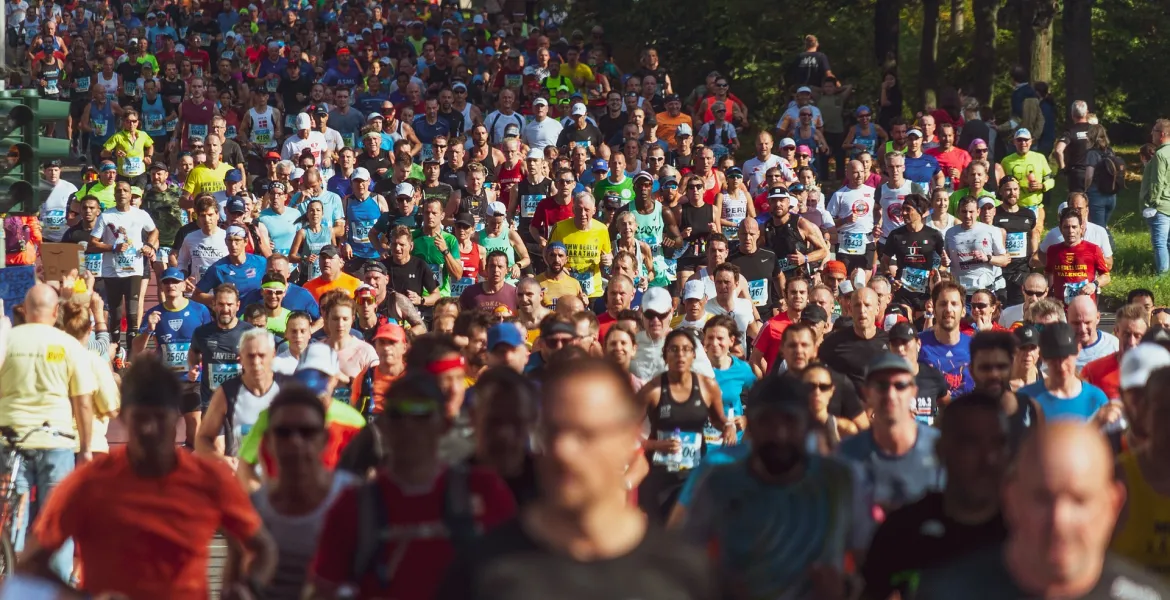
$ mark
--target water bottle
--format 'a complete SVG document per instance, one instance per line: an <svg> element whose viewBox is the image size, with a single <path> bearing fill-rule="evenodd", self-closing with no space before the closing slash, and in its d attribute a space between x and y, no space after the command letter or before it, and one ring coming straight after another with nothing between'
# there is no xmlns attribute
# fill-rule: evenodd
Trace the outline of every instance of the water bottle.
<svg viewBox="0 0 1170 600"><path fill-rule="evenodd" d="M668 463L668 470L674 472L680 471L683 455L683 451L681 447L682 441L681 429L675 428L667 439L679 441L680 447L678 451L674 452L669 456Z"/></svg>

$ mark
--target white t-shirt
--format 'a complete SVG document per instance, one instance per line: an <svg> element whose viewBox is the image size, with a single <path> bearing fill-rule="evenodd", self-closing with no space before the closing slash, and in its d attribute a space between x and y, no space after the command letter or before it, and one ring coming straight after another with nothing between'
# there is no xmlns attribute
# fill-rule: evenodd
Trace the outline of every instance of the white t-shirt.
<svg viewBox="0 0 1170 600"><path fill-rule="evenodd" d="M315 160L315 164L319 169L322 165L322 160L327 150L328 144L324 135L320 131L310 131L307 138L302 138L296 134L292 135L285 141L281 151L281 159L297 161L303 150L307 148L311 150Z"/></svg>
<svg viewBox="0 0 1170 600"><path fill-rule="evenodd" d="M273 361L272 368L275 373L279 373L290 376L294 374L299 363L299 359L291 354L286 344L284 349L277 353Z"/></svg>
<svg viewBox="0 0 1170 600"><path fill-rule="evenodd" d="M115 208L106 210L100 214L91 233L92 237L97 238L103 243L115 246L124 242L130 244L125 251L118 253L112 251L103 253L102 277L109 278L139 276L143 275L143 262L142 258L143 234L154 231L156 227L149 214L137 207L131 207L124 213Z"/></svg>
<svg viewBox="0 0 1170 600"><path fill-rule="evenodd" d="M489 136L489 143L492 145L498 145L503 142L505 130L508 125L515 125L522 131L525 124L524 117L515 111L510 115L506 115L497 110L487 115L483 122L488 130Z"/></svg>
<svg viewBox="0 0 1170 600"><path fill-rule="evenodd" d="M42 235L46 242L60 242L65 232L69 227L67 220L69 198L79 190L75 185L65 180L60 180L51 189L47 198L40 210L40 219L43 225Z"/></svg>
<svg viewBox="0 0 1170 600"><path fill-rule="evenodd" d="M228 251L226 245L226 231L220 227L210 235L204 234L202 230L198 229L187 235L184 239L177 258L177 267L194 277L197 282L201 279L210 266L227 255Z"/></svg>
<svg viewBox="0 0 1170 600"><path fill-rule="evenodd" d="M1109 240L1108 232L1102 227L1096 224L1089 222L1085 224L1084 236L1084 240L1097 245L1101 248L1104 258L1110 258L1114 255ZM1063 235L1058 227L1047 232L1039 247L1039 251L1043 253L1053 245L1064 241Z"/></svg>
<svg viewBox="0 0 1170 600"><path fill-rule="evenodd" d="M1023 304L1018 304L1006 307L1002 310L999 322L1000 325L1006 328L1011 327L1012 324L1023 321L1024 309Z"/></svg>
<svg viewBox="0 0 1170 600"><path fill-rule="evenodd" d="M526 125L522 130L521 140L532 149L542 150L548 146L555 146L558 138L564 127L556 120L552 118L545 118L543 121L533 120Z"/></svg>
<svg viewBox="0 0 1170 600"><path fill-rule="evenodd" d="M819 128L823 126L823 119L822 114L818 107L811 103L803 107L797 105L796 101L790 101L785 112L778 121L776 125L776 129L781 128L785 119L786 118L795 123L799 123L799 111L803 108L809 108L812 112L812 121L815 126Z"/></svg>
<svg viewBox="0 0 1170 600"><path fill-rule="evenodd" d="M792 181L795 176L784 160L776 155L770 153L766 160L762 161L755 157L744 162L742 168L749 190L753 196L760 194L766 178L766 172L774 167L779 167L785 181Z"/></svg>
<svg viewBox="0 0 1170 600"><path fill-rule="evenodd" d="M1076 364L1076 369L1078 377L1082 368L1091 361L1116 353L1119 349L1119 341L1113 334L1098 330L1098 337L1096 342L1082 348L1078 354Z"/></svg>
<svg viewBox="0 0 1170 600"><path fill-rule="evenodd" d="M901 210L905 197L911 193L911 182L907 178L899 188L891 189L888 182L881 184L879 204L881 208L881 225L880 242L885 243L890 233L904 224Z"/></svg>
<svg viewBox="0 0 1170 600"><path fill-rule="evenodd" d="M834 219L844 218L852 214L856 217L855 221L838 227L839 247L838 254L859 255L864 253L866 245L874 242L872 232L874 227L875 189L864 184L857 188L842 187L831 196L827 204L826 209Z"/></svg>
<svg viewBox="0 0 1170 600"><path fill-rule="evenodd" d="M982 289L992 289L996 279L996 267L987 261L988 257L1006 254L1002 230L977 221L970 230L965 230L961 225L950 228L945 235L945 247L951 262L951 271L958 275L959 283L970 292ZM981 252L984 256L984 261L974 262L975 252Z"/></svg>
<svg viewBox="0 0 1170 600"><path fill-rule="evenodd" d="M747 351L747 329L754 319L754 314L752 302L747 299L736 297L733 300L733 309L729 311L720 306L716 299L712 298L707 301L705 305L706 312L714 316L725 315L729 315L734 319L739 330L739 341L742 347Z"/></svg>

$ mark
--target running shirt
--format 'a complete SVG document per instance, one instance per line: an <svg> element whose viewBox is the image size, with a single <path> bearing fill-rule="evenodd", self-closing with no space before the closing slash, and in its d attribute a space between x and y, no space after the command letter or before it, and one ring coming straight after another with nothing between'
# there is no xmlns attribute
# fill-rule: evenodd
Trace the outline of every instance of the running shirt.
<svg viewBox="0 0 1170 600"><path fill-rule="evenodd" d="M949 394L949 384L943 373L929 364L919 361L918 365L919 371L915 378L915 382L918 390L913 408L914 415L919 422L933 426L941 405L941 399Z"/></svg>
<svg viewBox="0 0 1170 600"><path fill-rule="evenodd" d="M624 175L623 173L620 180L615 182L608 178L600 180L594 185L594 196L597 202L599 210L608 213L616 213L618 208L628 205L634 200L633 179Z"/></svg>
<svg viewBox="0 0 1170 600"><path fill-rule="evenodd" d="M543 231L545 236L551 236L554 226L562 221L573 218L573 205L571 201L563 205L557 202L554 197L548 196L538 202L533 215L531 226L535 226L538 231Z"/></svg>
<svg viewBox="0 0 1170 600"><path fill-rule="evenodd" d="M249 132L249 142L256 146L267 149L275 149L277 145L277 140L275 134L275 122L273 110L272 106L267 106L264 112L259 112L254 108L249 109L247 116L250 121L251 125Z"/></svg>
<svg viewBox="0 0 1170 600"><path fill-rule="evenodd" d="M451 277L446 266L445 257L436 247L432 236L423 236L421 230L414 230L414 246L411 254L418 257L430 268L435 281L439 282L439 292L442 297L449 297L451 293ZM447 248L456 259L460 257L458 240L452 234L441 232Z"/></svg>
<svg viewBox="0 0 1170 600"><path fill-rule="evenodd" d="M585 295L590 298L596 298L602 296L604 287L600 267L600 257L604 254L610 254L612 250L608 230L604 224L592 219L588 230L579 230L571 218L559 223L554 227L549 242L561 242L566 246L568 258L567 265L568 271L580 284Z"/></svg>
<svg viewBox="0 0 1170 600"><path fill-rule="evenodd" d="M975 222L970 229L965 229L960 225L948 229L945 235L945 246L950 259L952 272L958 276L958 282L967 290L972 291L994 288L997 279L996 268L988 259L993 256L998 256L1006 253L1003 234L998 228L981 222ZM982 261L976 258L980 252L983 256Z"/></svg>
<svg viewBox="0 0 1170 600"><path fill-rule="evenodd" d="M938 341L934 329L929 329L918 335L921 347L919 356L921 361L936 369L942 373L946 379L950 393L953 398L968 392L974 388L974 384L970 370L971 357L970 352L971 335L960 333L958 342L953 345L945 345Z"/></svg>
<svg viewBox="0 0 1170 600"><path fill-rule="evenodd" d="M1125 452L1118 457L1118 464L1125 480L1127 508L1125 519L1120 523L1121 527L1115 532L1111 547L1113 551L1162 576L1164 581L1170 573L1170 554L1164 551L1168 543L1168 527L1170 523L1170 498L1156 491L1149 483L1140 469L1137 456L1131 452Z"/></svg>
<svg viewBox="0 0 1170 600"><path fill-rule="evenodd" d="M245 331L254 328L248 323L239 319L232 329L223 329L214 321L200 326L193 331L190 349L199 352L201 356L200 366L202 375L200 389L201 404L204 408L209 404L212 393L227 380L240 374L241 370L237 352L240 338Z"/></svg>
<svg viewBox="0 0 1170 600"><path fill-rule="evenodd" d="M184 238L178 254L178 262L177 267L184 271L198 281L202 278L210 267L228 254L226 243L226 231L218 227L215 232L209 235L198 229L190 233Z"/></svg>
<svg viewBox="0 0 1170 600"><path fill-rule="evenodd" d="M1082 370L1091 362L1111 356L1116 360L1116 354L1119 350L1119 341L1117 337L1105 331L1096 330L1096 340L1090 344L1083 346L1078 354L1076 368L1078 374L1084 381L1085 377L1081 375ZM1114 368L1120 368L1115 363ZM1119 394L1114 397L1120 398Z"/></svg>
<svg viewBox="0 0 1170 600"><path fill-rule="evenodd" d="M901 186L891 189L888 182L883 184L880 188L879 204L881 212L881 227L880 240L882 244L886 243L890 233L904 224L902 213L902 205L906 196L910 194L912 182L906 178Z"/></svg>
<svg viewBox="0 0 1170 600"><path fill-rule="evenodd" d="M827 204L827 211L836 219L845 218L852 214L855 218L854 222L845 224L837 228L839 245L838 253L849 255L862 255L866 253L867 246L873 242L875 191L871 186L863 185L855 189L843 187L833 194Z"/></svg>
<svg viewBox="0 0 1170 600"><path fill-rule="evenodd" d="M665 225L662 215L662 203L653 200L650 214L644 214L639 211L634 200L629 203L627 210L634 215L636 224L635 236L638 240L646 243L650 248L655 275L655 279L650 284L657 286L667 286L676 274L676 267L672 272L663 254L662 243L664 239Z"/></svg>
<svg viewBox="0 0 1170 600"><path fill-rule="evenodd" d="M1018 392L1022 402L1024 397L1035 399L1042 409L1045 419L1049 422L1062 419L1072 419L1080 421L1087 421L1109 402L1107 397L1101 389L1088 383L1076 381L1080 388L1076 394L1069 398L1058 397L1048 390L1044 381L1042 380L1021 388Z"/></svg>
<svg viewBox="0 0 1170 600"><path fill-rule="evenodd" d="M77 187L71 183L60 179L48 192L48 197L41 206L39 218L42 224L42 235L45 242L61 242L65 233L69 228L67 216L69 199L77 191ZM42 182L41 191L48 187L48 183Z"/></svg>
<svg viewBox="0 0 1170 600"><path fill-rule="evenodd" d="M145 335L149 332L148 324L150 316L154 313L160 313L161 318L154 332L160 351L160 355L165 364L177 373L186 373L188 369L187 357L195 331L199 327L213 323L210 311L205 305L182 298L181 306L171 311L160 304L148 309L143 316L140 334ZM185 374L182 378L187 379Z"/></svg>
<svg viewBox="0 0 1170 600"><path fill-rule="evenodd" d="M721 390L724 414L730 420L743 415L743 404L742 399L748 389L758 380L749 364L733 355L730 366L725 369L720 369L713 366L716 381ZM704 427L704 438L709 450L723 446L722 432L717 431L708 419ZM738 430L737 439L742 441L744 431Z"/></svg>
<svg viewBox="0 0 1170 600"><path fill-rule="evenodd" d="M738 240L738 225L743 219L747 217L747 208L751 198L745 190L740 189L734 194L723 194L722 203L722 211L721 220L730 221L735 224L731 226L725 225L722 228L723 235L730 240Z"/></svg>
<svg viewBox="0 0 1170 600"><path fill-rule="evenodd" d="M529 227L532 222L538 206L551 192L553 180L547 178L538 183L532 183L526 179L517 185L517 198L519 219L518 231L525 242L534 243L529 231Z"/></svg>
<svg viewBox="0 0 1170 600"><path fill-rule="evenodd" d="M259 289L263 276L267 268L267 261L263 257L253 254L245 254L244 261L238 265L233 263L230 256L226 256L210 266L196 285L196 289L205 293L210 293L219 285L223 283L233 283L241 296L255 289Z"/></svg>
<svg viewBox="0 0 1170 600"><path fill-rule="evenodd" d="M142 250L144 234L155 230L155 224L147 212L135 207L130 207L125 211L120 211L115 208L104 211L99 216L91 233L91 237L99 239L103 243L115 246L125 243L127 247L121 252L113 251L102 253L102 277L109 278L143 276Z"/></svg>
<svg viewBox="0 0 1170 600"><path fill-rule="evenodd" d="M891 231L885 242L885 255L895 259L898 267L897 276L901 284L900 293L926 296L931 271L939 266L944 248L943 234L932 228L925 226L916 233L905 225Z"/></svg>
<svg viewBox="0 0 1170 600"><path fill-rule="evenodd" d="M1064 242L1052 245L1046 251L1046 271L1051 275L1053 296L1062 300L1066 305L1082 293L1082 289L1089 283L1095 281L1100 274L1109 272L1109 267L1099 246L1088 241L1082 241L1073 247ZM1096 302L1097 290L1091 296Z"/></svg>
<svg viewBox="0 0 1170 600"><path fill-rule="evenodd" d="M929 190L936 175L941 172L941 167L936 158L927 154L917 157L911 157L908 153L905 157L905 167L904 176L912 182L921 186L926 190Z"/></svg>
<svg viewBox="0 0 1170 600"><path fill-rule="evenodd" d="M1035 225L1036 215L1032 210L1020 209L1014 212L1009 211L1006 205L997 206L993 220L993 224L1006 232L1005 250L1011 259L1008 266L1003 267L1003 272L1008 281L1017 280L1021 286L1024 279L1030 272L1029 266L1032 231Z"/></svg>
<svg viewBox="0 0 1170 600"><path fill-rule="evenodd" d="M866 473L867 479L873 486L873 501L885 510L893 509L918 501L928 492L941 490L944 483L944 473L936 458L934 447L940 435L939 430L917 422L917 435L914 446L906 453L900 456L892 456L881 449L875 441L872 430L864 430L857 435L842 441L838 449L838 454L859 464Z"/></svg>
<svg viewBox="0 0 1170 600"><path fill-rule="evenodd" d="M382 213L377 196L370 194L363 201L352 195L345 200L346 241L350 246L355 257L370 259L378 259L379 254L370 241L370 232Z"/></svg>
<svg viewBox="0 0 1170 600"><path fill-rule="evenodd" d="M261 211L258 220L267 230L274 247L274 251L288 257L298 226L296 222L301 216L300 211L286 206L282 212L278 213L270 207Z"/></svg>

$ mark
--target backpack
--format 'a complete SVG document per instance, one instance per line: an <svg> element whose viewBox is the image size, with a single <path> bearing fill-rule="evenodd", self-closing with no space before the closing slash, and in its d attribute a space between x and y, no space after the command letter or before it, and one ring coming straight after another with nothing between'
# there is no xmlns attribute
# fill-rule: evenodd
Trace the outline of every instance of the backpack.
<svg viewBox="0 0 1170 600"><path fill-rule="evenodd" d="M31 232L30 228L23 218L19 216L5 216L3 225L5 244L5 250L7 254L20 254L24 252L31 238Z"/></svg>
<svg viewBox="0 0 1170 600"><path fill-rule="evenodd" d="M1099 192L1105 195L1114 195L1126 188L1125 179L1126 167L1124 161L1111 150L1102 153L1102 159L1095 170L1094 179Z"/></svg>
<svg viewBox="0 0 1170 600"><path fill-rule="evenodd" d="M381 486L376 479L364 483L358 492L358 508L357 541L354 552L351 574L353 584L358 585L369 572L374 571L382 588L388 588L405 553L400 551L391 556L387 552L386 546L392 539L401 544L409 542L409 538L396 540L391 530L387 508ZM448 468L443 489L444 501L442 520L449 539L457 554L480 535L475 522L471 499L470 478L470 467L465 463L458 463Z"/></svg>

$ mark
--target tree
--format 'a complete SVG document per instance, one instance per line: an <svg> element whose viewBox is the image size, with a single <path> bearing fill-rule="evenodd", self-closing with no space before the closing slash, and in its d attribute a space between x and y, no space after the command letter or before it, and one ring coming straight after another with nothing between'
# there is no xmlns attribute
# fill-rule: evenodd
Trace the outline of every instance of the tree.
<svg viewBox="0 0 1170 600"><path fill-rule="evenodd" d="M997 55L998 15L1002 0L973 0L974 19L973 64L974 69L972 87L972 94L985 105L991 105L993 101L993 84L996 73Z"/></svg>
<svg viewBox="0 0 1170 600"><path fill-rule="evenodd" d="M875 62L883 71L896 69L897 65L899 48L901 0L876 0L874 8L874 42Z"/></svg>
<svg viewBox="0 0 1170 600"><path fill-rule="evenodd" d="M951 23L950 27L952 35L962 35L964 28L964 0L951 0Z"/></svg>
<svg viewBox="0 0 1170 600"><path fill-rule="evenodd" d="M1059 10L1059 0L1017 0L1020 15L1018 36L1020 63L1028 68L1031 82L1040 81L1051 82L1052 72L1053 23Z"/></svg>
<svg viewBox="0 0 1170 600"><path fill-rule="evenodd" d="M937 74L937 63L940 20L940 8L941 0L922 0L923 12L922 37L919 59L919 86L921 106L926 107L935 107L938 81Z"/></svg>
<svg viewBox="0 0 1170 600"><path fill-rule="evenodd" d="M1093 30L1092 19L1092 11L1094 0L1065 0L1062 17L1063 51L1065 70L1065 90L1068 101L1083 100L1089 104L1090 110L1095 110L1095 82L1093 62L1092 39Z"/></svg>

